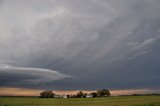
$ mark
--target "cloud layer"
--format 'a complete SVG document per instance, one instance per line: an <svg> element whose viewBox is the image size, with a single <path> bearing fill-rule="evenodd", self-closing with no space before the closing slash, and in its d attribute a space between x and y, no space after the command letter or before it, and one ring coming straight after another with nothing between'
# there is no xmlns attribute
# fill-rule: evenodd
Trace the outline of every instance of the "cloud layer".
<svg viewBox="0 0 160 106"><path fill-rule="evenodd" d="M1 67L0 75L6 73L14 72L18 75L14 74L13 78L27 78L27 80L32 79L36 82L42 82L48 85L52 85L56 89L85 89L110 88L116 89L123 88L159 88L158 82L160 81L159 65L159 47L160 23L159 4L160 4L159 0L133 0L114 0L81 0L77 1L73 0L34 0L13 0L15 1L6 0L0 3L0 67L11 66L11 68L5 70ZM16 84L5 77L5 81L0 81L0 86L5 86L5 82L9 81L13 87L20 86L26 86L24 85ZM66 76L60 73L68 74L74 77L65 80L50 82L57 78L66 78ZM14 67L26 67L26 71L27 75L23 75L24 69L18 68L15 71ZM50 69L58 70L58 72L48 70ZM38 68L42 69L44 71L38 71ZM27 86L32 88L34 86ZM27 67L32 67L31 69Z"/></svg>
<svg viewBox="0 0 160 106"><path fill-rule="evenodd" d="M20 86L18 87L25 86L27 87L35 85L37 86L40 85L38 86L43 86L46 84L44 83L53 82L57 80L61 80L66 78L70 78L72 76L62 74L56 71L47 69L35 68L13 67L0 67L0 74L1 72L0 77L1 82L0 85L3 86Z"/></svg>

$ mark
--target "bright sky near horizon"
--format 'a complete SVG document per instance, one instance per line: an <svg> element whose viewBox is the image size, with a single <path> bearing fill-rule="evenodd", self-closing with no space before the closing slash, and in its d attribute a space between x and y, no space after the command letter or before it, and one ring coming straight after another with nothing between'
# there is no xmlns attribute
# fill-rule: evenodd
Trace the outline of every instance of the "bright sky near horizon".
<svg viewBox="0 0 160 106"><path fill-rule="evenodd" d="M1 87L0 90L0 96L39 96L41 92L45 91L43 90L32 89L16 88L11 88ZM160 93L160 90L148 89L131 89L133 90L129 89L131 90L110 90L110 92L112 96L123 95L139 94L147 94L156 93ZM52 92L56 94L57 95L73 95L77 94L78 91L79 93L79 90L66 91L58 90L53 90ZM95 91L94 91L88 90L88 91L84 90L81 92L89 94L93 92L97 92Z"/></svg>

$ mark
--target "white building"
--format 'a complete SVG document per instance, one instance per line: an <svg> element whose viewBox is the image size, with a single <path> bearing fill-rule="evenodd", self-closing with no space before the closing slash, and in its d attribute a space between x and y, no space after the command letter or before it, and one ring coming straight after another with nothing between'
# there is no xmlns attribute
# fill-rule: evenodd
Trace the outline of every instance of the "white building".
<svg viewBox="0 0 160 106"><path fill-rule="evenodd" d="M62 95L62 98L67 98L67 95Z"/></svg>
<svg viewBox="0 0 160 106"><path fill-rule="evenodd" d="M90 94L87 94L86 97L87 98L91 98L94 97Z"/></svg>
<svg viewBox="0 0 160 106"><path fill-rule="evenodd" d="M61 98L63 97L59 95L55 95L54 98Z"/></svg>

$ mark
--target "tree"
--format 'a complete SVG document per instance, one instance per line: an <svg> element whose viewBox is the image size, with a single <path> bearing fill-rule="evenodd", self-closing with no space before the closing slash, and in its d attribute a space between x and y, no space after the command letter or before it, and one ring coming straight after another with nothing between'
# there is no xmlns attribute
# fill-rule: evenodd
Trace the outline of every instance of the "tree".
<svg viewBox="0 0 160 106"><path fill-rule="evenodd" d="M82 91L79 91L76 96L76 97L81 98L85 95L84 94Z"/></svg>
<svg viewBox="0 0 160 106"><path fill-rule="evenodd" d="M97 92L93 92L91 93L92 97L97 97Z"/></svg>
<svg viewBox="0 0 160 106"><path fill-rule="evenodd" d="M51 91L45 91L40 93L40 98L52 98L56 95Z"/></svg>
<svg viewBox="0 0 160 106"><path fill-rule="evenodd" d="M83 98L86 98L87 94L88 93L84 93L83 96Z"/></svg>
<svg viewBox="0 0 160 106"><path fill-rule="evenodd" d="M107 89L101 89L103 90L98 90L97 92L97 96L100 97L107 97L111 95L109 90Z"/></svg>

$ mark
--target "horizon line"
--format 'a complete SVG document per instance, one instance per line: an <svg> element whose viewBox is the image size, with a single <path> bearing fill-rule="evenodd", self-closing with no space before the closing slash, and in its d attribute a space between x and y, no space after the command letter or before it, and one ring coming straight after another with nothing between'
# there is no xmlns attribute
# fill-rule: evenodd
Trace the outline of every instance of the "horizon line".
<svg viewBox="0 0 160 106"><path fill-rule="evenodd" d="M39 96L39 95L42 91L46 91L45 90L33 89L24 88L10 87L0 87L0 96ZM110 90L111 94L111 95L115 96L120 95L125 95L140 94L147 94L156 93L160 93L160 89L125 89L113 90L114 89ZM64 95L71 94L71 95L75 94L79 91L84 91L82 92L87 93L95 92L98 90L50 90L54 93L60 95Z"/></svg>

